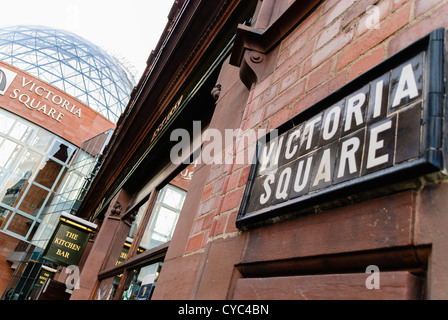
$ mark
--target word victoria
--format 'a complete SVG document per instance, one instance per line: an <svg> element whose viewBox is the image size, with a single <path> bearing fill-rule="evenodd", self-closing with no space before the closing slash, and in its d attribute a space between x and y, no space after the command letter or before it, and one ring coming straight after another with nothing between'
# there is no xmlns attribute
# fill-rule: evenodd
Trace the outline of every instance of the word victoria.
<svg viewBox="0 0 448 320"><path fill-rule="evenodd" d="M247 211L249 213L327 188L348 180L358 178L420 156L420 144L422 132L423 60L423 52L409 61L369 83L357 91L304 122L259 147L259 161L252 188L252 196L249 201Z"/></svg>

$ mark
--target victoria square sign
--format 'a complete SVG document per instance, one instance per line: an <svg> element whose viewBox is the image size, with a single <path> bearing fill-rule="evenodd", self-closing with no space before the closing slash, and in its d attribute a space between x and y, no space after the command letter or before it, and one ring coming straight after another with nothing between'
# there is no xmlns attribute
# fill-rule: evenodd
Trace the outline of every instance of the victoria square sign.
<svg viewBox="0 0 448 320"><path fill-rule="evenodd" d="M445 30L439 29L369 71L344 87L279 127L277 135L260 139L238 217L237 226L243 229L249 226L278 221L305 212L314 212L317 206L331 207L352 201L356 196L371 197L376 193L382 194L418 185L423 177L437 176L445 170L444 121L445 107L445 52L444 48Z"/></svg>

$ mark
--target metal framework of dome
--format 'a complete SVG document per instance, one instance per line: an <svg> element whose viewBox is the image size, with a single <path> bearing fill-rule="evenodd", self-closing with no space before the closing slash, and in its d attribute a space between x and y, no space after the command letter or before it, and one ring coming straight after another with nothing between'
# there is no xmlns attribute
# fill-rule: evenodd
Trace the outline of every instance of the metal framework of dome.
<svg viewBox="0 0 448 320"><path fill-rule="evenodd" d="M0 28L0 60L12 65L34 76L55 86L76 98L112 121L116 123L127 104L134 85L133 79L119 63L99 47L70 32L39 26L14 26Z"/></svg>

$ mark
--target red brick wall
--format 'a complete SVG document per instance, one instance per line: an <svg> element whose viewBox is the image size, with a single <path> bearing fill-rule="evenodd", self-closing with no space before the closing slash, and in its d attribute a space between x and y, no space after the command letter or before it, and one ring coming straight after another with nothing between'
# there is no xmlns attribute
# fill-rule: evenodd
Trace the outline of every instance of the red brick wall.
<svg viewBox="0 0 448 320"><path fill-rule="evenodd" d="M448 1L402 0L365 0L361 1L349 0L342 1L328 0L320 6L281 43L274 72L252 90L240 127L244 132L250 129L267 128L271 130L330 94L355 78L413 42L439 27L448 27ZM202 200L185 253L189 254L203 248L211 238L236 234L235 221L250 169L250 164L212 165L211 173L204 189ZM380 9L380 29L366 29L366 7L375 3ZM237 147L234 151L235 159L238 152L248 152Z"/></svg>

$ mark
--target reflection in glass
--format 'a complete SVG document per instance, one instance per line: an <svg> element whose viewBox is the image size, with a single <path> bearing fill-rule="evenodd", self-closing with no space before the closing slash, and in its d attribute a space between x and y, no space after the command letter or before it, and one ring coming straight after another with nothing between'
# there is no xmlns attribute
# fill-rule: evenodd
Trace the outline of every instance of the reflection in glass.
<svg viewBox="0 0 448 320"><path fill-rule="evenodd" d="M34 130L24 123L20 122L17 121L14 125L12 129L11 131L10 129L9 135L13 138L18 140L22 142L26 142L33 132L33 131Z"/></svg>
<svg viewBox="0 0 448 320"><path fill-rule="evenodd" d="M30 147L37 149L41 152L47 152L47 151L54 139L54 135L50 133L40 129L33 139L30 144Z"/></svg>
<svg viewBox="0 0 448 320"><path fill-rule="evenodd" d="M8 168L16 162L17 162L17 158L19 157L22 146L6 138L0 146L1 150L0 155L0 166L6 168Z"/></svg>
<svg viewBox="0 0 448 320"><path fill-rule="evenodd" d="M0 133L7 134L9 134L8 133L13 125L15 120L3 113L0 113Z"/></svg>
<svg viewBox="0 0 448 320"><path fill-rule="evenodd" d="M24 240L34 232L33 226L38 226L46 209L59 185L72 157L76 151L76 147L41 128L0 108L0 229L16 236Z"/></svg>
<svg viewBox="0 0 448 320"><path fill-rule="evenodd" d="M4 223L6 226L8 231L12 232L23 237L27 236L32 226L34 221L28 218L16 213L17 214L10 214L10 216L6 218L6 219Z"/></svg>
<svg viewBox="0 0 448 320"><path fill-rule="evenodd" d="M132 271L132 274L128 276L128 280L125 286L125 290L123 294L123 300L150 300L154 291L159 275L160 271L162 267L162 263L156 263L151 265Z"/></svg>

